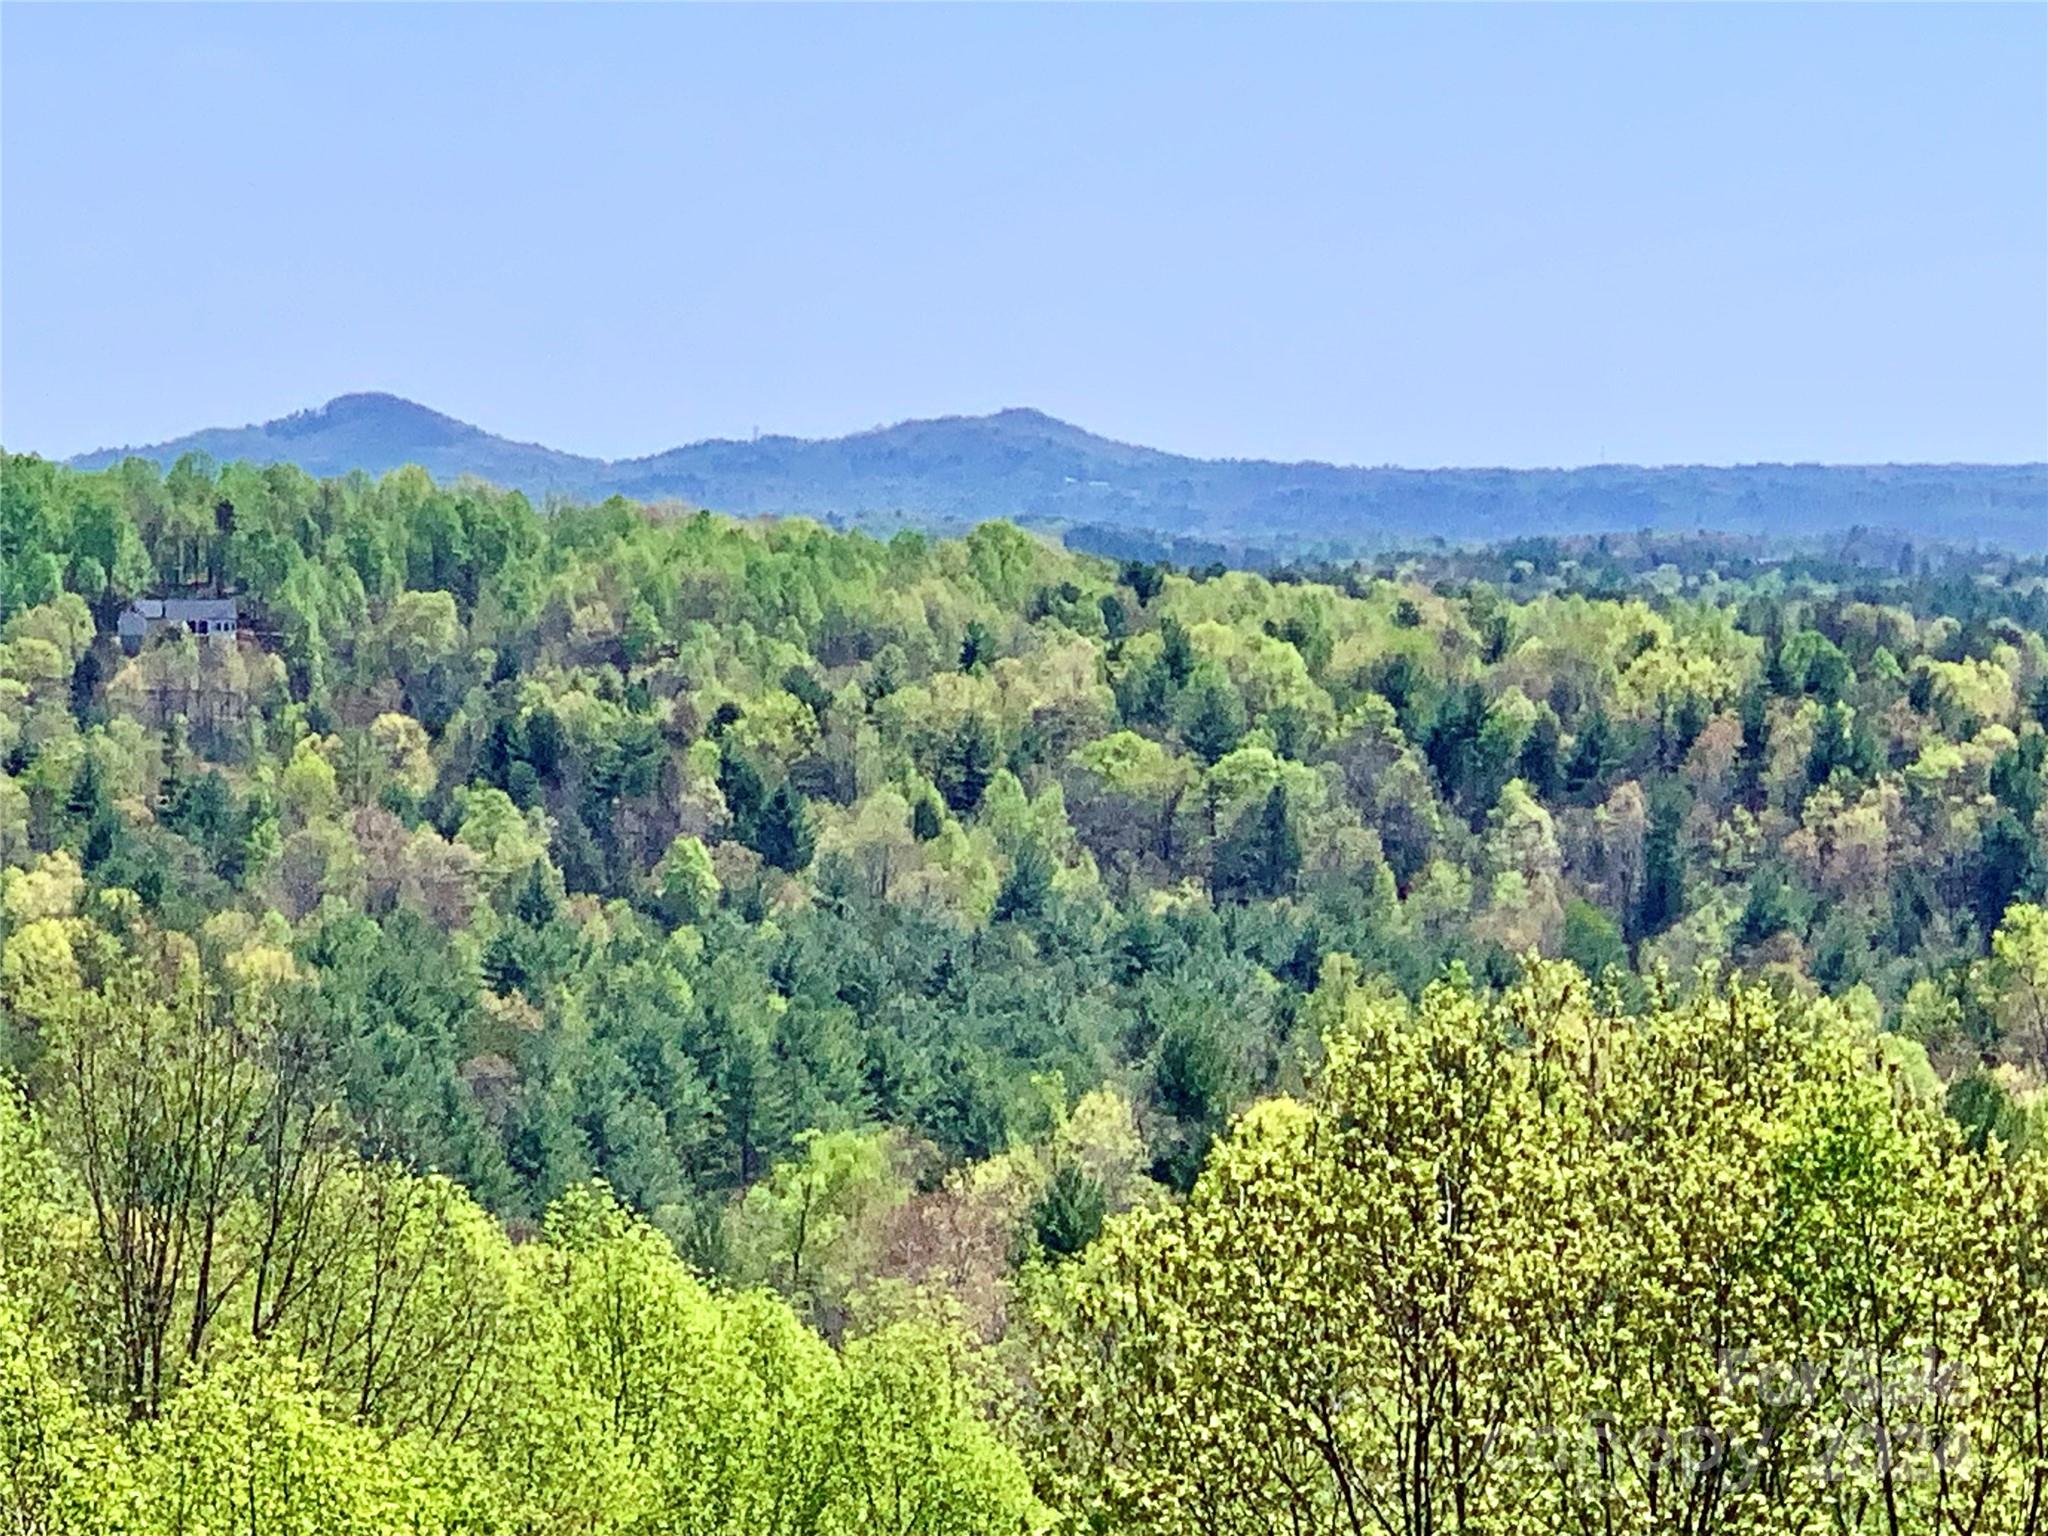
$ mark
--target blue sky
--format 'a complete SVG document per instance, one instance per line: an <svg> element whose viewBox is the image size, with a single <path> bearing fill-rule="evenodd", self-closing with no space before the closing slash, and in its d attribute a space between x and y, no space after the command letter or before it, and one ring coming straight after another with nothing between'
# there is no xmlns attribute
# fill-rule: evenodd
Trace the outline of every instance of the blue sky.
<svg viewBox="0 0 2048 1536"><path fill-rule="evenodd" d="M1110 435L1188 452L1421 465L2048 458L2048 6L1243 8L6 6L0 14L0 433L9 447L56 454L266 418L354 389L391 389L508 435L611 456L761 429L829 435L906 417L1031 404Z"/></svg>

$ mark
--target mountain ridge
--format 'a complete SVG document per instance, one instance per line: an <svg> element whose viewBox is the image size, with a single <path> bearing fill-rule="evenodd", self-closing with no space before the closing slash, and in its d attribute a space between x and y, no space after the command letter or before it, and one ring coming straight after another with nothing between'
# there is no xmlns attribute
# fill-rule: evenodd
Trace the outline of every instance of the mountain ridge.
<svg viewBox="0 0 2048 1536"><path fill-rule="evenodd" d="M167 465L186 452L205 452L220 462L293 463L320 477L418 464L440 480L474 476L537 496L680 500L740 515L808 515L840 524L948 526L1001 516L1036 525L1151 534L1227 547L1330 553L1423 537L1475 540L1538 534L1713 530L1778 535L1885 526L1916 537L2048 548L2048 465L1912 464L1609 465L1547 468L1409 468L1263 459L1201 458L1109 439L1031 407L908 420L835 437L710 438L614 461L502 437L394 393L357 390L298 413L236 428L208 428L156 444L95 450L68 460L75 468L104 468L132 455Z"/></svg>

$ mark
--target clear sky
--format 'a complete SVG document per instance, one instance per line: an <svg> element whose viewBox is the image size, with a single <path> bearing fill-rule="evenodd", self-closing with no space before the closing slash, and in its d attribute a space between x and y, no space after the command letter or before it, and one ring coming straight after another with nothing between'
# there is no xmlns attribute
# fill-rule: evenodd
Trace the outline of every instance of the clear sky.
<svg viewBox="0 0 2048 1536"><path fill-rule="evenodd" d="M0 433L8 447L60 454L276 416L351 389L389 389L518 438L614 457L759 428L822 436L915 416L1033 405L1113 436L1188 452L1421 465L1765 460L2007 460L2048 458L2048 6L1232 8L7 6L0 22Z"/></svg>

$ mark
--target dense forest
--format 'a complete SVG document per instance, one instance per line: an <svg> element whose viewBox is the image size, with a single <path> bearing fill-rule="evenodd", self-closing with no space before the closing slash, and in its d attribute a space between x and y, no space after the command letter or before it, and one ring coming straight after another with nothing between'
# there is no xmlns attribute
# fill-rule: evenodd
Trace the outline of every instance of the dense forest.
<svg viewBox="0 0 2048 1536"><path fill-rule="evenodd" d="M10 456L0 486L0 1494L17 1532L1588 1532L2040 1533L2048 1508L2048 561L1897 544L1782 560L1710 537L1532 541L1264 573L1085 555L992 521L955 540L605 504L560 506L414 469L333 479L192 456L83 471ZM236 630L118 636L135 599L231 595Z"/></svg>

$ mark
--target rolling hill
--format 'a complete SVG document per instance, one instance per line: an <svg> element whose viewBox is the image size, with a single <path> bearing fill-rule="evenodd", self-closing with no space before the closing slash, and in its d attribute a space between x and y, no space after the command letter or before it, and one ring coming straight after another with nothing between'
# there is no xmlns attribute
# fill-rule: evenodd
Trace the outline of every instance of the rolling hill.
<svg viewBox="0 0 2048 1536"><path fill-rule="evenodd" d="M1194 458L1112 441L1031 409L913 421L842 437L699 441L641 458L608 461L507 439L391 394L357 393L261 425L209 429L147 447L99 450L71 462L100 468L132 453L165 464L196 450L221 461L291 462L318 476L419 464L440 479L471 475L533 495L682 501L742 515L805 515L840 524L947 527L995 516L1074 532L1100 546L1141 533L1195 547L1286 554L1340 553L1435 537L1460 541L1539 535L1706 529L1771 537L1884 527L1919 539L2048 549L2048 465L1884 465L1604 466L1573 469L1412 469Z"/></svg>

